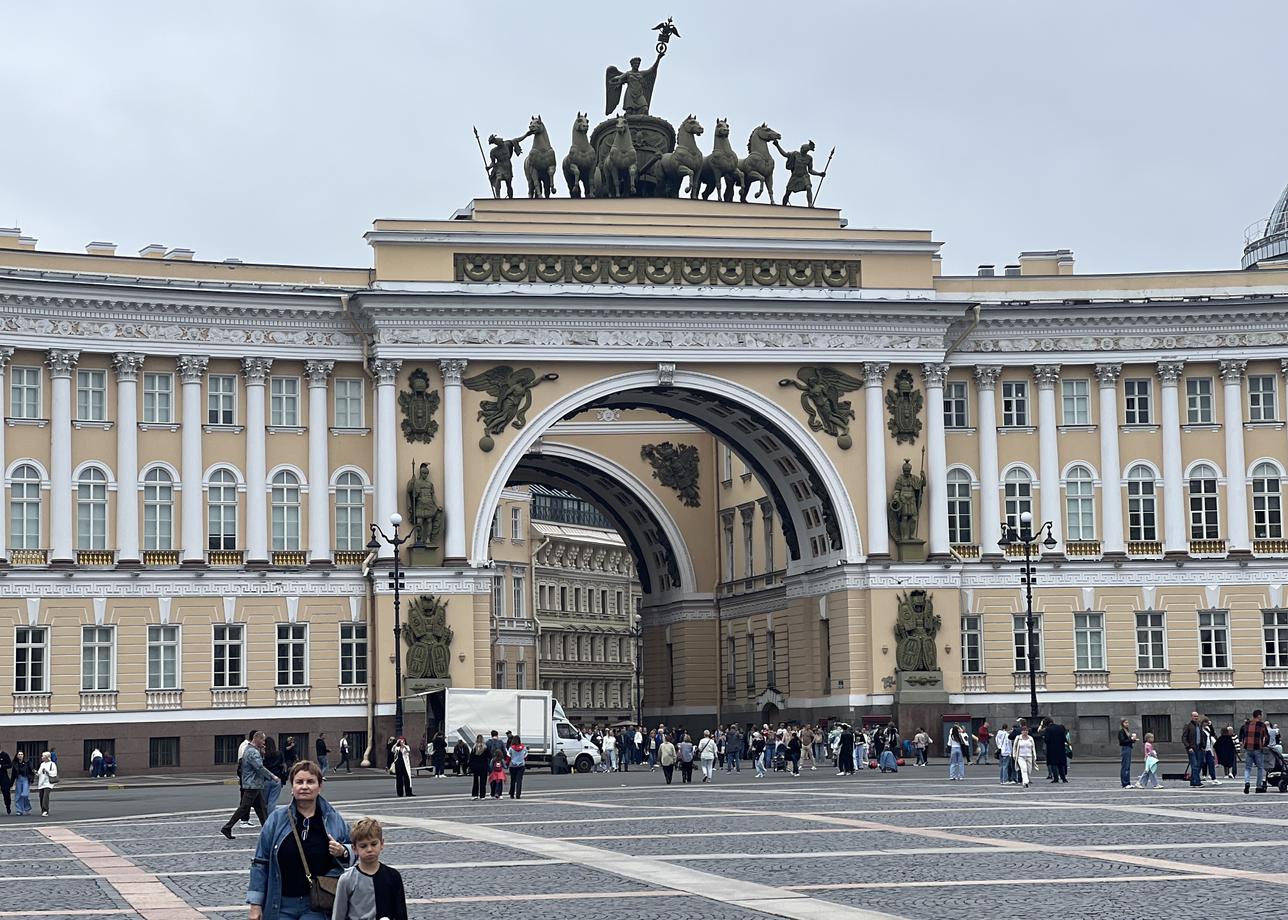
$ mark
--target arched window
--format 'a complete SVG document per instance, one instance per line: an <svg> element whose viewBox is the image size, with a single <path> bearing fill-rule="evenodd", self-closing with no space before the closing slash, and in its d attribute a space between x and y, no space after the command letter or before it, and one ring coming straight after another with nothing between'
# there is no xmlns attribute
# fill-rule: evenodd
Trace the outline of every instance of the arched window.
<svg viewBox="0 0 1288 920"><path fill-rule="evenodd" d="M81 550L102 550L106 548L107 492L107 476L100 468L91 466L84 469L77 481L77 548Z"/></svg>
<svg viewBox="0 0 1288 920"><path fill-rule="evenodd" d="M1138 464L1129 470L1127 478L1129 541L1157 541L1156 495L1156 484L1152 469L1142 464Z"/></svg>
<svg viewBox="0 0 1288 920"><path fill-rule="evenodd" d="M24 464L14 469L10 486L10 526L9 549L40 549L41 497L41 476L37 468L30 464Z"/></svg>
<svg viewBox="0 0 1288 920"><path fill-rule="evenodd" d="M947 475L947 489L949 542L955 544L969 544L973 542L973 517L970 474L960 469L953 469Z"/></svg>
<svg viewBox="0 0 1288 920"><path fill-rule="evenodd" d="M144 521L144 550L173 550L173 480L169 472L161 467L154 467L145 474L143 481Z"/></svg>
<svg viewBox="0 0 1288 920"><path fill-rule="evenodd" d="M207 492L208 536L208 550L236 550L238 538L237 482L233 473L226 469L218 469L211 474Z"/></svg>
<svg viewBox="0 0 1288 920"><path fill-rule="evenodd" d="M1023 468L1015 467L1007 472L1004 480L1005 514L1009 526L1018 530L1020 526L1020 516L1026 512L1032 513L1032 480L1028 472Z"/></svg>
<svg viewBox="0 0 1288 920"><path fill-rule="evenodd" d="M274 474L271 483L271 509L272 531L271 538L273 551L285 551L300 549L300 487L298 477L287 469Z"/></svg>
<svg viewBox="0 0 1288 920"><path fill-rule="evenodd" d="M1210 540L1219 539L1219 523L1217 477L1215 469L1207 464L1199 463L1192 468L1189 480L1190 502L1190 540Z"/></svg>
<svg viewBox="0 0 1288 920"><path fill-rule="evenodd" d="M335 493L335 545L337 550L362 550L365 546L364 531L365 503L362 480L356 472L348 471L337 477Z"/></svg>
<svg viewBox="0 0 1288 920"><path fill-rule="evenodd" d="M1280 474L1276 466L1268 462L1264 462L1257 465L1252 472L1252 483L1254 526L1254 538L1259 539L1283 539L1281 488Z"/></svg>
<svg viewBox="0 0 1288 920"><path fill-rule="evenodd" d="M1066 518L1067 540L1072 541L1090 541L1095 539L1094 481L1091 471L1086 466L1075 466L1069 470L1066 479Z"/></svg>

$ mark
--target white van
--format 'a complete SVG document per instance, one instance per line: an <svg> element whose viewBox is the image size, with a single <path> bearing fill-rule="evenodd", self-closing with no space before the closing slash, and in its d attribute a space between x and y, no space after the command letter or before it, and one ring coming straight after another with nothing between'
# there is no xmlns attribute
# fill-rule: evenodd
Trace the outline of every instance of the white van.
<svg viewBox="0 0 1288 920"><path fill-rule="evenodd" d="M426 693L428 712L437 714L441 703L443 732L450 750L458 736L471 746L478 735L488 738L496 730L503 738L507 731L520 737L529 752L529 763L549 765L554 754L562 751L571 768L580 773L590 772L602 759L599 749L569 722L561 706L548 691L527 690L445 688ZM441 700L433 699L441 693Z"/></svg>

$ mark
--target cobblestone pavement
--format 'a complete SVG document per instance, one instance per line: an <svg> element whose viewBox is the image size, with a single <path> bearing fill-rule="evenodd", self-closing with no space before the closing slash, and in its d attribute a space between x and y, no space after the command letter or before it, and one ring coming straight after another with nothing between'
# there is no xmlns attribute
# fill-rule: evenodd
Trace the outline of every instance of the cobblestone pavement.
<svg viewBox="0 0 1288 920"><path fill-rule="evenodd" d="M659 776L528 777L523 800L475 803L465 798L464 782L426 783L416 800L396 800L384 784L355 785L336 800L345 817L379 816L387 828L386 861L403 872L413 918L493 918L507 899L518 899L524 912L574 920L605 917L731 920L758 917L955 920L963 916L995 913L999 895L1033 904L1057 897L1062 912L1087 920L1152 915L1172 903L1238 904L1241 917L1272 917L1288 893L1288 795L1245 796L1239 783L1193 790L1179 783L1156 791L1121 790L1108 769L1061 786L1001 787L982 769L964 783L948 783L933 768L889 777L868 774L842 779L821 771L800 778L723 776L713 785L663 786ZM242 828L230 843L217 835L227 809L151 815L141 800L138 817L20 824L11 817L0 840L0 918L167 920L244 920L247 871L257 832ZM159 907L157 891L174 903Z"/></svg>

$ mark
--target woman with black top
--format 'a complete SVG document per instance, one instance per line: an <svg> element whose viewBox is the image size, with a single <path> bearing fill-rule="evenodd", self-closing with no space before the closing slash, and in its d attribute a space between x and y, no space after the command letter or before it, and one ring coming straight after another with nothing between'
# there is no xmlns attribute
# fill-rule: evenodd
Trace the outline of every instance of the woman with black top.
<svg viewBox="0 0 1288 920"><path fill-rule="evenodd" d="M281 752L283 759L284 766L288 770L293 766L297 758L297 747L296 742L293 736L288 736L285 743L282 748Z"/></svg>
<svg viewBox="0 0 1288 920"><path fill-rule="evenodd" d="M436 733L432 741L432 760L435 778L442 778L445 772L446 750L446 741L441 731Z"/></svg>
<svg viewBox="0 0 1288 920"><path fill-rule="evenodd" d="M469 770L473 779L472 786L472 799L485 800L488 795L488 774L490 763L489 751L483 736L479 734L473 747L469 753L468 760Z"/></svg>
<svg viewBox="0 0 1288 920"><path fill-rule="evenodd" d="M247 896L250 907L249 920L330 920L329 915L310 908L311 880L326 876L338 876L352 861L347 824L339 813L320 794L323 781L320 768L309 760L293 764L289 776L293 798L290 806L273 811L261 831L252 864Z"/></svg>
<svg viewBox="0 0 1288 920"><path fill-rule="evenodd" d="M31 784L34 778L34 772L23 751L19 750L15 756L12 768L12 772L14 783L14 801L15 809L20 816L24 816L30 813L32 809L29 796Z"/></svg>

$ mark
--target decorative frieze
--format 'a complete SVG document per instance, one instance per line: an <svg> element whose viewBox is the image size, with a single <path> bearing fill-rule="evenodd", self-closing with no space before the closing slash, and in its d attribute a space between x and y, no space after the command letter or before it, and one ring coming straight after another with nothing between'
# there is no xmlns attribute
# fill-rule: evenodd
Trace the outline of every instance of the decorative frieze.
<svg viewBox="0 0 1288 920"><path fill-rule="evenodd" d="M674 285L693 286L756 286L850 288L859 287L860 260L839 260L612 255L549 255L458 253L455 257L455 277L458 282L477 282Z"/></svg>

